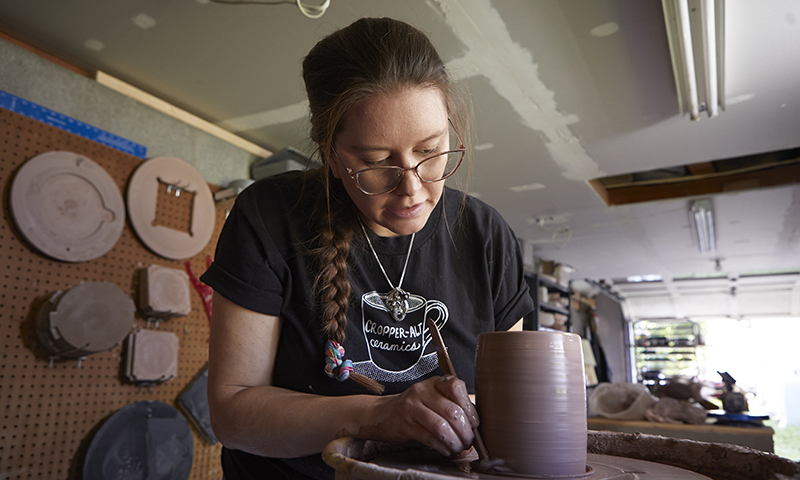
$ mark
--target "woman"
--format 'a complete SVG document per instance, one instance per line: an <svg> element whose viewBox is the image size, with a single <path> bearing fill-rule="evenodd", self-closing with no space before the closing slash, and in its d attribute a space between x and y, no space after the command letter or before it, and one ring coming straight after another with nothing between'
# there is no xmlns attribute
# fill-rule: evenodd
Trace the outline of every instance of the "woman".
<svg viewBox="0 0 800 480"><path fill-rule="evenodd" d="M464 157L467 109L452 87L442 61L425 35L405 23L389 19L362 19L320 41L302 62L311 113L311 138L317 145L323 166L315 172L291 172L257 182L240 194L221 233L214 262L201 279L215 289L210 344L208 393L214 431L224 446L222 460L226 478L332 478L333 471L321 462L319 453L328 442L341 436L396 442L417 441L445 455L455 455L470 447L478 418L467 394L474 389L474 359L477 333L509 328L533 308L523 277L522 263L513 232L493 208L443 185ZM461 380L441 376L424 319L435 319Z"/></svg>

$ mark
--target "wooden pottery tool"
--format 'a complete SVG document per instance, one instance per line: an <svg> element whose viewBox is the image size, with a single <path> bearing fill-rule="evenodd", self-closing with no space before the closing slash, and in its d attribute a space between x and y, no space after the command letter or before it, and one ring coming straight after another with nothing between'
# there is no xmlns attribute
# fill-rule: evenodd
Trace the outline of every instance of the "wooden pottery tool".
<svg viewBox="0 0 800 480"><path fill-rule="evenodd" d="M427 318L427 325L431 334L439 365L445 375L453 376L457 378L457 376L439 331L433 319ZM491 461L488 452L477 427L472 427L474 438L473 445L478 453L479 459L477 464L477 468L482 471L487 471L500 464L497 462Z"/></svg>

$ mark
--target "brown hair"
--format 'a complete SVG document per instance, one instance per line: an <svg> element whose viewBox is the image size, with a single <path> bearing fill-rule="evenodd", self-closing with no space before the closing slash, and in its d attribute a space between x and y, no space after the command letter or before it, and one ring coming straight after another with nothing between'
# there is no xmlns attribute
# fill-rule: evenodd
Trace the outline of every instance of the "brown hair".
<svg viewBox="0 0 800 480"><path fill-rule="evenodd" d="M359 228L357 210L339 181L331 178L329 158L333 155L334 141L341 129L347 114L354 106L375 95L399 93L406 89L420 87L435 87L441 92L450 118L465 142L469 142L469 104L466 96L457 91L447 73L443 62L425 34L406 23L388 18L363 18L323 39L313 47L303 62L303 75L310 106L311 140L317 144L323 167L313 175L321 175L324 187L317 198L314 218L320 232L311 251L315 293L321 309L323 331L329 339L342 343L345 337L346 317L350 294L350 286L347 274L348 257L355 229ZM350 374L357 382L374 381Z"/></svg>

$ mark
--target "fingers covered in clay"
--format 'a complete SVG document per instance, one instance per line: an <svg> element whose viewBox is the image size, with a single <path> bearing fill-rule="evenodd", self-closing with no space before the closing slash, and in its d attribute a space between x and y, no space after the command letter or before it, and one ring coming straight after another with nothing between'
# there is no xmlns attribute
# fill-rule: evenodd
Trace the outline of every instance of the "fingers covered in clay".
<svg viewBox="0 0 800 480"><path fill-rule="evenodd" d="M403 393L384 397L378 397L370 414L371 420L361 427L355 436L359 438L397 442L412 440L425 444L445 456L456 455L469 448L473 440L471 416L477 419L475 412L466 412L462 405L473 411L467 395L464 383L452 377L436 377L413 385Z"/></svg>
<svg viewBox="0 0 800 480"><path fill-rule="evenodd" d="M480 422L475 406L471 401L465 383L451 376L445 376L438 379L436 386L440 393L458 405L465 414L470 424L470 428L479 426Z"/></svg>

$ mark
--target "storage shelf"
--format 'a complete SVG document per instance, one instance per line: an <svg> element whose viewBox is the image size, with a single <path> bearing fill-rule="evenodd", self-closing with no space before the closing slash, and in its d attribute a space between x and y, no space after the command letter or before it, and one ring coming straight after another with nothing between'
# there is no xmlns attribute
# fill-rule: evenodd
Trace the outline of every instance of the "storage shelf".
<svg viewBox="0 0 800 480"><path fill-rule="evenodd" d="M548 288L548 290L554 290L561 293L569 295L569 288L553 281L547 278L540 275L536 275L540 286L544 286Z"/></svg>
<svg viewBox="0 0 800 480"><path fill-rule="evenodd" d="M694 348L700 345L672 345L674 346L664 345L646 346L636 345L635 348L640 349L679 349Z"/></svg>
<svg viewBox="0 0 800 480"><path fill-rule="evenodd" d="M568 287L560 284L538 274L526 274L525 279L529 286L531 296L534 302L535 310L523 318L523 330L534 330L542 331L546 329L549 331L564 331L540 326L539 319L540 312L545 312L555 314L563 315L567 317L565 325L566 331L572 332L571 310L570 306L571 302L571 294ZM562 299L566 297L566 306L549 303L547 298L543 299L539 297L539 292L541 286L547 288L548 294L555 293L559 294Z"/></svg>
<svg viewBox="0 0 800 480"><path fill-rule="evenodd" d="M646 377L656 374L660 375L660 382L675 376L693 376L701 374L700 369L703 352L702 334L698 325L690 322L678 321L671 323L642 321L635 325L636 344L631 345L636 364L636 370L641 380L654 380ZM652 345L643 345L650 342L658 344Z"/></svg>
<svg viewBox="0 0 800 480"><path fill-rule="evenodd" d="M570 311L566 308L548 303L540 303L540 309L552 313L556 313L568 316L570 315Z"/></svg>

